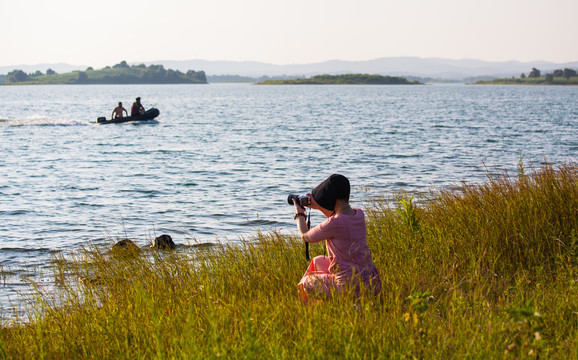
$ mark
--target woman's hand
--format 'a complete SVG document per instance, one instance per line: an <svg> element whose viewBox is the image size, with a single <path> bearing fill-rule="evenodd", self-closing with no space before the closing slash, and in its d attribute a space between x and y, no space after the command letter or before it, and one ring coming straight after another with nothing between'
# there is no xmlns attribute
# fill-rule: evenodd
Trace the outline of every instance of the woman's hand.
<svg viewBox="0 0 578 360"><path fill-rule="evenodd" d="M293 203L295 208L296 214L305 214L305 208L300 205L296 203L295 199L293 199Z"/></svg>
<svg viewBox="0 0 578 360"><path fill-rule="evenodd" d="M308 241L307 233L309 229L308 228L306 221L305 208L300 205L299 206L296 202L294 198L293 201L296 213L295 218L297 221L297 227L303 241L306 242Z"/></svg>
<svg viewBox="0 0 578 360"><path fill-rule="evenodd" d="M295 199L293 199L293 204L294 202L295 208L297 213L301 212L303 213L305 212L305 208L306 207L313 209L321 210L322 209L320 205L318 205L312 195L313 194L308 193L304 196L306 196L310 199L309 200L310 205L301 206L295 203Z"/></svg>

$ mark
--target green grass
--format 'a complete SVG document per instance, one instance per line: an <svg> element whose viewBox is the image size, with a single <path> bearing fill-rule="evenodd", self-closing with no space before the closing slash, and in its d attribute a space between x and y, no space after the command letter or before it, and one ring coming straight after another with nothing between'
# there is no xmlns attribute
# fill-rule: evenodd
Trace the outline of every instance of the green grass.
<svg viewBox="0 0 578 360"><path fill-rule="evenodd" d="M297 237L271 232L237 243L168 252L120 253L94 247L78 251L73 259L54 258L55 276L60 295L56 299L41 297L30 323L4 325L0 332L0 358L20 359L107 358L145 359L216 358L250 359L261 358L414 358L437 359L460 358L514 359L525 358L578 358L578 168L571 164L554 168L548 165L528 173L521 164L517 176L491 176L480 186L463 185L455 190L432 191L429 195L412 198L401 193L393 199L374 200L367 204L368 242L382 276L383 290L379 297L355 299L346 295L311 306L300 303L295 287L308 264L303 257L303 247ZM324 250L318 245L312 247L313 256Z"/></svg>

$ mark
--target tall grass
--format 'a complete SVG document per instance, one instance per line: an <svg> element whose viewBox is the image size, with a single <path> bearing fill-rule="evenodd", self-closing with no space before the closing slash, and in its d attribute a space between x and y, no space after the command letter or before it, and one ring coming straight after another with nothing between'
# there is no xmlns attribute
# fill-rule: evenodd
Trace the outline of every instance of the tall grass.
<svg viewBox="0 0 578 360"><path fill-rule="evenodd" d="M571 164L556 168L546 165L527 174L521 165L517 176L489 176L487 182L478 186L463 185L454 190L440 190L415 199L400 193L397 198L372 201L367 207L368 241L383 281L383 291L377 298L344 296L307 306L300 302L295 288L307 265L298 237L272 232L234 243L180 250L175 252L115 251L93 247L78 252L74 258L55 257L55 279L60 287L56 299L41 295L32 320L24 324L7 324L0 330L0 358L98 358L157 359L164 358L379 358L578 358L578 168ZM312 255L323 252L321 245L314 245Z"/></svg>

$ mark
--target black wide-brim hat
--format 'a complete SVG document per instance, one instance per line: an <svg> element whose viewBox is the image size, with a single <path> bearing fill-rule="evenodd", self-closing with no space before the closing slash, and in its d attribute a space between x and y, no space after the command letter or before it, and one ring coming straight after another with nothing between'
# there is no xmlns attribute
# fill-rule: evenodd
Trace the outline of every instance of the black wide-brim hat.
<svg viewBox="0 0 578 360"><path fill-rule="evenodd" d="M333 174L312 190L312 195L316 202L322 207L330 211L334 211L337 199L342 199L349 200L350 192L350 185L349 181L345 176L338 174Z"/></svg>

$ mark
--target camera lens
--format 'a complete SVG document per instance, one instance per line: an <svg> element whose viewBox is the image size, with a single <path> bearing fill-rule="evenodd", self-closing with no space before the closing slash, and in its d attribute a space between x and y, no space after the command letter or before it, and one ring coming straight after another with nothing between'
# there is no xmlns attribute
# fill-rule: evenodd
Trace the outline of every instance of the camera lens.
<svg viewBox="0 0 578 360"><path fill-rule="evenodd" d="M303 207L304 206L312 204L308 196L304 195L299 196L301 195L290 194L287 199L289 204L292 205L294 204L293 200L297 204Z"/></svg>

